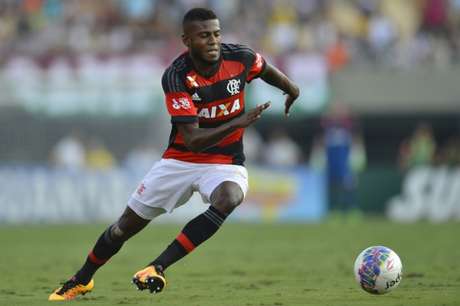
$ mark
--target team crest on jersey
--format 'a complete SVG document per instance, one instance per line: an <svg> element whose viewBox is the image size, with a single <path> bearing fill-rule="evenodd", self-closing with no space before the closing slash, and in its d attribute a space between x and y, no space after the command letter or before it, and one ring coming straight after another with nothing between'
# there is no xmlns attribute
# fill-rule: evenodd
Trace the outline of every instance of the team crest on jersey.
<svg viewBox="0 0 460 306"><path fill-rule="evenodd" d="M205 107L200 109L198 115L199 117L208 119L212 119L224 116L227 116L240 110L241 108L240 101L241 100L237 99L232 102L223 103L218 105L216 105L209 107Z"/></svg>
<svg viewBox="0 0 460 306"><path fill-rule="evenodd" d="M146 188L143 182L138 188L136 191L136 192L138 195L142 195Z"/></svg>
<svg viewBox="0 0 460 306"><path fill-rule="evenodd" d="M241 80L239 79L231 79L230 81L229 79L227 86L227 90L231 95L235 95L239 93L240 93L240 88Z"/></svg>

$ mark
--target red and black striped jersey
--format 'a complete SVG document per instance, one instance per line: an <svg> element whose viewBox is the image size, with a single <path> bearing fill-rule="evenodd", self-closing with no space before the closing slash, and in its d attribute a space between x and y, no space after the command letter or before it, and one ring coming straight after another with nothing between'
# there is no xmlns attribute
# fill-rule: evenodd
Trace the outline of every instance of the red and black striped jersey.
<svg viewBox="0 0 460 306"><path fill-rule="evenodd" d="M185 146L183 136L178 132L177 124L198 122L200 128L214 128L243 114L245 110L244 92L245 84L258 77L264 69L266 64L262 56L245 46L234 44L221 44L221 57L218 70L212 77L203 77L195 70L188 52L181 54L166 70L162 78L162 85L165 95L165 100L168 111L171 116L172 129L168 147L162 157L197 163L235 164L242 165L245 159L242 140L244 129L239 129L228 135L215 145L197 153L191 151Z"/></svg>

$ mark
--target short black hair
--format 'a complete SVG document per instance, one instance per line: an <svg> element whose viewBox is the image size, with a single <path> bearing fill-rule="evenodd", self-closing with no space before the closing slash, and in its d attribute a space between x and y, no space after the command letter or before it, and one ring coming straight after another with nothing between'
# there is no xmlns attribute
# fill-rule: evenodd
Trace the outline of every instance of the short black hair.
<svg viewBox="0 0 460 306"><path fill-rule="evenodd" d="M204 8L194 8L192 9L191 9L184 15L182 24L183 26L187 23L195 21L204 21L209 20L218 19L216 15L212 10Z"/></svg>

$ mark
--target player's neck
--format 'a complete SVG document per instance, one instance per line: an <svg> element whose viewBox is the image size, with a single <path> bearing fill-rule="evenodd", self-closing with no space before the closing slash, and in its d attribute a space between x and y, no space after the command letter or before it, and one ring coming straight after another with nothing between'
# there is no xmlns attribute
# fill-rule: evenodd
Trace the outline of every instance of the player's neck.
<svg viewBox="0 0 460 306"><path fill-rule="evenodd" d="M192 60L193 65L196 72L202 76L208 78L216 74L220 67L221 62L220 58L216 63L210 64L209 62L205 62L199 59L194 58L192 55L190 55Z"/></svg>

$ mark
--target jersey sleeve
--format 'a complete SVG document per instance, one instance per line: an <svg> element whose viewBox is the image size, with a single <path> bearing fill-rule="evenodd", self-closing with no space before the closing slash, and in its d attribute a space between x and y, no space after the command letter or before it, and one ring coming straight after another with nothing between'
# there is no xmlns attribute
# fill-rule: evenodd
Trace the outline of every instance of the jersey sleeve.
<svg viewBox="0 0 460 306"><path fill-rule="evenodd" d="M181 79L179 73L172 68L168 68L163 75L162 80L162 85L165 96L165 101L168 112L171 116L171 122L176 123L193 123L198 121L197 110L190 95L187 90L185 85Z"/></svg>
<svg viewBox="0 0 460 306"><path fill-rule="evenodd" d="M246 79L248 83L252 81L254 79L259 77L260 75L264 70L266 66L266 62L264 58L260 54L249 49L248 54L250 58L250 65L248 75Z"/></svg>

